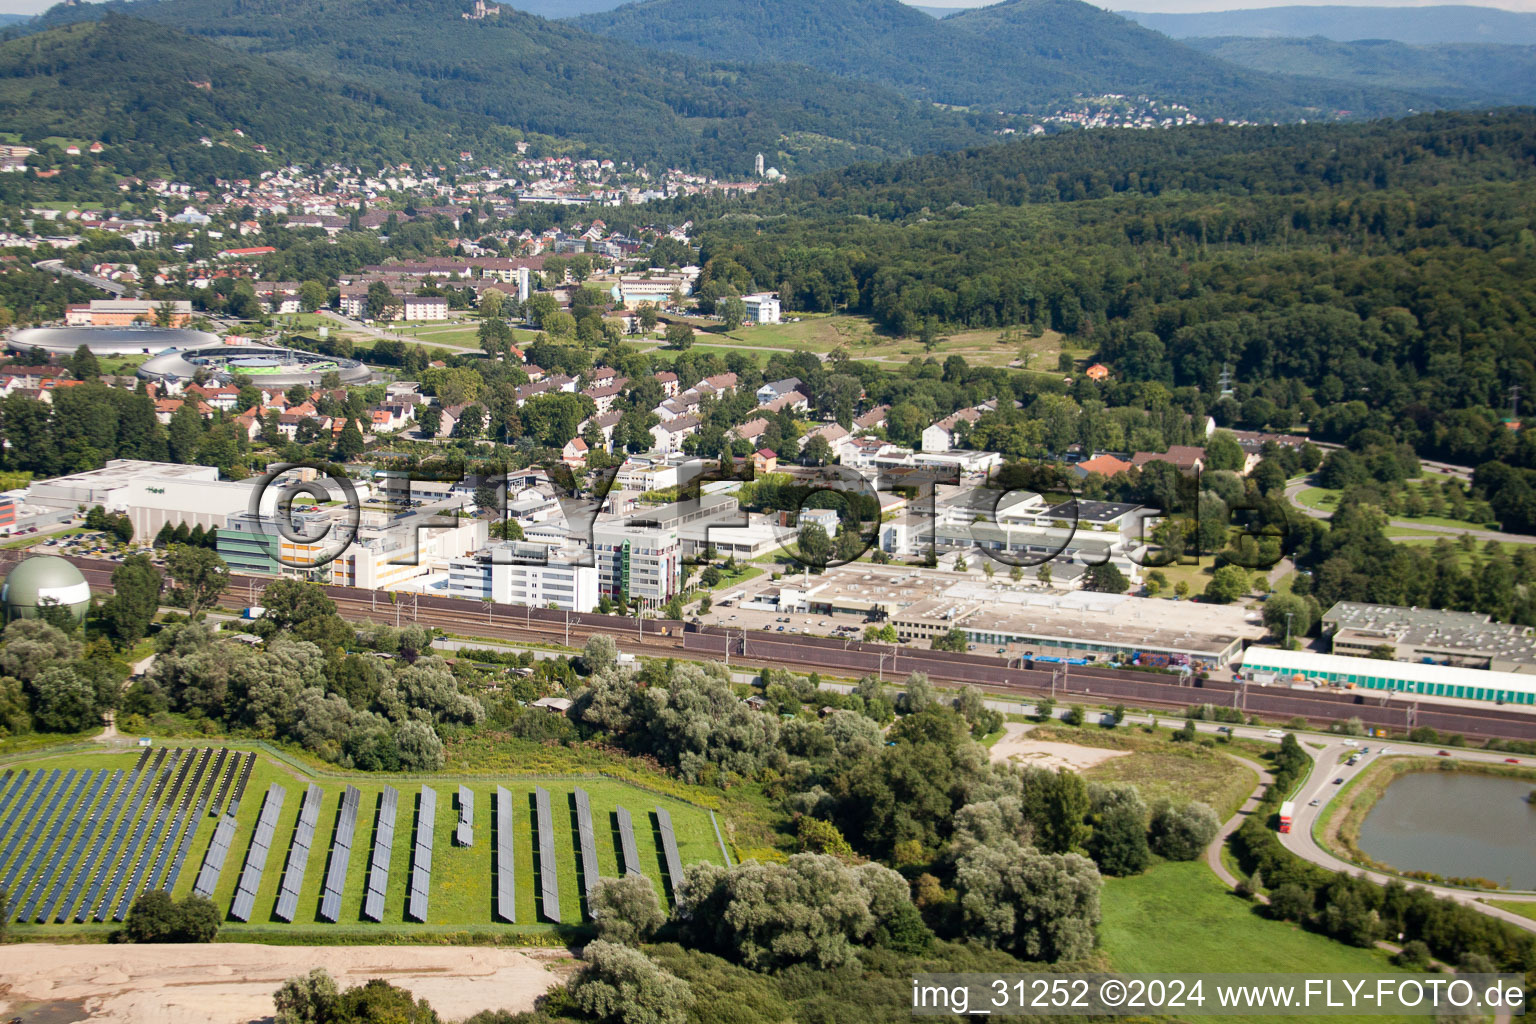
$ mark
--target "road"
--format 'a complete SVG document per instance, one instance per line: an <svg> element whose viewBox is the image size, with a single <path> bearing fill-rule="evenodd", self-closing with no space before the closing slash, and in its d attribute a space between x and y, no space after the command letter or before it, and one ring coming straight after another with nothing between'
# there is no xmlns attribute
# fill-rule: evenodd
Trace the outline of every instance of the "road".
<svg viewBox="0 0 1536 1024"><path fill-rule="evenodd" d="M1414 520L1390 520L1388 525L1395 528L1441 534L1451 537L1469 536L1478 541L1494 541L1524 544L1536 544L1536 536L1422 523ZM1300 492L1315 485L1310 476L1288 482L1284 494L1291 506L1311 518L1327 520L1331 517L1330 513L1306 506L1297 499ZM1390 540L1401 541L1415 539L1402 537L1391 537Z"/></svg>
<svg viewBox="0 0 1536 1024"><path fill-rule="evenodd" d="M134 293L132 289L126 285L73 270L65 266L62 260L45 260L34 264L34 268L61 276L69 276L87 284L120 297Z"/></svg>

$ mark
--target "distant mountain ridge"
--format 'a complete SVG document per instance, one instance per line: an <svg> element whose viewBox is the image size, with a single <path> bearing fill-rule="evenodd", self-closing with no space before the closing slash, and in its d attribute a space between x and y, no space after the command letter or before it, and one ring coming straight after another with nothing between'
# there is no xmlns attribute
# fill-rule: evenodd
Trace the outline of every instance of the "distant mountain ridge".
<svg viewBox="0 0 1536 1024"><path fill-rule="evenodd" d="M1189 38L1188 44L1220 58L1261 71L1285 71L1385 88L1419 88L1460 104L1527 105L1536 103L1536 47L1467 43L1415 46L1390 40L1339 42L1323 38L1223 38Z"/></svg>
<svg viewBox="0 0 1536 1024"><path fill-rule="evenodd" d="M650 48L698 56L727 51L735 58L756 62L793 62L894 88L919 99L983 110L1045 112L1082 95L1143 94L1165 101L1183 103L1209 116L1279 119L1332 114L1337 109L1384 115L1434 103L1428 96L1254 72L1216 59L1081 0L1016 0L954 13L940 20L894 0L643 0L614 10L573 20L581 28Z"/></svg>
<svg viewBox="0 0 1536 1024"><path fill-rule="evenodd" d="M596 155L746 177L758 151L783 170L803 173L844 164L949 149L988 141L1002 120L956 113L913 101L879 85L838 79L811 69L767 64L752 66L648 52L503 6L497 16L468 21L469 0L151 0L134 3L59 5L22 30L100 17L114 10L162 23L354 89L390 91L438 109L445 129L462 117L483 118L518 130L582 142Z"/></svg>
<svg viewBox="0 0 1536 1024"><path fill-rule="evenodd" d="M1375 7L1336 5L1308 6L1293 5L1251 9L1175 14L1120 11L1123 16L1178 40L1196 37L1319 37L1342 42L1380 38L1416 45L1433 45L1449 43L1489 43L1515 45L1536 45L1536 14L1469 5L1441 5L1425 7Z"/></svg>

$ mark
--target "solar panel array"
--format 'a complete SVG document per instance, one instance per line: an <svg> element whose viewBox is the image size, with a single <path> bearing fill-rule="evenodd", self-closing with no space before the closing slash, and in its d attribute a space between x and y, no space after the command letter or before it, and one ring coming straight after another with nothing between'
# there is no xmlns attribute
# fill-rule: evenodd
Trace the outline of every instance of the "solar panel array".
<svg viewBox="0 0 1536 1024"><path fill-rule="evenodd" d="M120 896L112 920L119 922L125 920L132 899L139 893L141 884L152 863L154 851L160 848L170 822L169 804L173 804L195 759L195 751L189 750L183 760L179 748L173 754L152 799L154 811L152 828L146 845L140 846L136 835L132 858L132 873ZM140 825L140 832L151 822L147 815ZM163 795L165 803L160 803Z"/></svg>
<svg viewBox="0 0 1536 1024"><path fill-rule="evenodd" d="M668 877L668 886L672 890L675 901L677 888L682 883L682 864L678 853L672 821L667 810L657 805L655 812L662 840L663 851Z"/></svg>
<svg viewBox="0 0 1536 1024"><path fill-rule="evenodd" d="M321 919L333 923L339 920L342 891L346 876L355 829L361 794L355 786L347 785L340 806L340 816L334 834L329 867L325 878L320 913Z"/></svg>
<svg viewBox="0 0 1536 1024"><path fill-rule="evenodd" d="M382 921L386 886L388 881L398 805L398 791L392 787L385 786L376 821L375 838L367 880L367 889L364 900L363 915L371 921Z"/></svg>
<svg viewBox="0 0 1536 1024"><path fill-rule="evenodd" d="M96 867L96 873L86 897L76 914L77 923L92 919L104 922L112 895L121 883L127 864L124 854L130 831L138 820L150 791L150 783L157 781L167 752L163 749L156 751L147 767L140 774L140 778L127 809L117 822L107 852Z"/></svg>
<svg viewBox="0 0 1536 1024"><path fill-rule="evenodd" d="M29 772L24 769L13 774L10 770L6 771L2 781L0 779L0 814L4 814L7 809L25 784L29 776Z"/></svg>
<svg viewBox="0 0 1536 1024"><path fill-rule="evenodd" d="M577 818L581 865L581 877L583 890L587 901L589 910L594 888L600 876L589 797L584 789L577 787L574 791Z"/></svg>
<svg viewBox="0 0 1536 1024"><path fill-rule="evenodd" d="M85 910L81 898L97 866L99 857L131 795L147 782L147 773L136 768L118 791L109 808L104 811L90 849L86 855L80 873L59 908L55 921L60 923L75 915L76 907L80 908L80 915L77 920L84 921ZM140 765L145 762L141 756Z"/></svg>
<svg viewBox="0 0 1536 1024"><path fill-rule="evenodd" d="M217 885L223 866L233 842L236 825L236 819L227 815L219 821L209 846L205 852L203 862L193 888L195 894L206 897L211 897Z"/></svg>
<svg viewBox="0 0 1536 1024"><path fill-rule="evenodd" d="M24 822L35 819L36 803L44 799L53 786L61 772L56 769L50 772L36 772L25 787L0 828L0 838L10 836L9 841L0 857L0 865L4 862L19 841L25 830L16 826L19 818ZM26 818L21 818L23 810L27 812Z"/></svg>
<svg viewBox="0 0 1536 1024"><path fill-rule="evenodd" d="M454 841L458 846L467 847L473 845L473 816L474 800L472 791L461 785L457 789L459 818L455 831Z"/></svg>
<svg viewBox="0 0 1536 1024"><path fill-rule="evenodd" d="M44 873L44 880L52 878L52 884L43 898L41 911L32 917L45 887L40 884L32 902L23 911L21 919L42 923L51 916L63 894L64 885L74 873L96 827L110 805L113 792L125 773L115 771L98 773L97 780L71 820L69 830L61 841ZM69 858L62 871L58 870L60 861L67 849Z"/></svg>
<svg viewBox="0 0 1536 1024"><path fill-rule="evenodd" d="M154 889L163 886L168 892L174 887L174 880L167 872L168 865L172 863L178 864L195 831L200 813L193 814L192 803L202 782L211 756L213 752L211 748L203 748L196 758L192 778L183 790L174 823L150 874L149 888ZM189 758L189 764L193 764L193 759Z"/></svg>
<svg viewBox="0 0 1536 1024"><path fill-rule="evenodd" d="M21 906L20 920L25 920L33 912L44 885L33 891L33 884L48 852L55 844L67 822L78 820L74 816L80 809L80 797L89 783L92 799L104 774L81 770L77 775L73 788L69 792L57 817L53 817L53 807L48 811L49 816L38 823L46 821L51 822L45 834L41 827L34 831L34 837L43 836L41 844L29 839L28 848L24 849L10 869L12 874L30 851L31 857L17 887L8 883L3 887L11 895L9 907L0 907L0 912L7 912ZM61 786L54 802L59 803L66 787ZM59 859L55 856L54 867Z"/></svg>
<svg viewBox="0 0 1536 1024"><path fill-rule="evenodd" d="M496 790L495 824L497 836L496 853L496 866L497 888L495 911L497 915L507 922L516 923L515 900L515 860L513 846L514 829L511 792L499 785Z"/></svg>
<svg viewBox="0 0 1536 1024"><path fill-rule="evenodd" d="M275 914L278 919L291 923L297 910L299 891L302 885L319 816L323 793L317 785L310 784L306 790L292 837L288 860L281 884Z"/></svg>
<svg viewBox="0 0 1536 1024"><path fill-rule="evenodd" d="M625 807L619 806L615 809L619 829L624 871L626 875L642 876L631 815Z"/></svg>
<svg viewBox="0 0 1536 1024"><path fill-rule="evenodd" d="M541 787L535 787L536 814L538 829L538 861L543 911L546 918L556 923L561 923L558 883L555 866L553 825L548 792Z"/></svg>
<svg viewBox="0 0 1536 1024"><path fill-rule="evenodd" d="M26 860L36 846L42 834L41 829L19 827L11 837L0 857L0 863L10 864L0 883L0 889L15 894L13 886ZM35 804L42 808L40 813L30 813L23 825L30 822L45 822L51 819L79 772L71 768L56 785L51 779L44 791L35 798Z"/></svg>
<svg viewBox="0 0 1536 1024"><path fill-rule="evenodd" d="M428 913L436 807L436 793L430 787L422 786L417 814L416 837L413 853L413 866L407 904L407 914L416 921L426 923Z"/></svg>
<svg viewBox="0 0 1536 1024"><path fill-rule="evenodd" d="M254 901L270 849L275 837L276 822L286 796L286 791L281 785L273 783L267 791L230 912L232 917L243 922L248 922L254 907Z"/></svg>
<svg viewBox="0 0 1536 1024"><path fill-rule="evenodd" d="M199 822L207 809L220 776L221 766L225 763L228 753L227 749L221 749L206 774L196 807L191 810L188 817L188 826L181 839L170 866L164 885L168 891L174 890L197 830Z"/></svg>

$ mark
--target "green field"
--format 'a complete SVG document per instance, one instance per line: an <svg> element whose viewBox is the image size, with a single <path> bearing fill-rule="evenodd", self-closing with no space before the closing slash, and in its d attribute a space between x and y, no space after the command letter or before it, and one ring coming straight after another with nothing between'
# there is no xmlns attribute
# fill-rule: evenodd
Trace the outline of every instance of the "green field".
<svg viewBox="0 0 1536 1024"><path fill-rule="evenodd" d="M1106 879L1101 901L1104 916L1100 929L1101 947L1117 971L1150 974L1192 973L1381 974L1397 972L1383 952L1347 946L1290 924L1261 917L1254 906L1228 893L1203 862L1161 863L1139 877ZM1274 1017L1233 1015L1200 1017L1203 1022L1263 1022ZM1378 1022L1430 1019L1426 1017L1329 1017L1330 1021L1352 1020Z"/></svg>
<svg viewBox="0 0 1536 1024"><path fill-rule="evenodd" d="M276 758L260 755L237 814L235 839L212 898L226 918L223 934L234 940L283 941L303 933L304 941L325 941L325 935L345 935L354 941L428 935L554 936L561 931L538 915L533 792L537 784L550 792L562 917L568 927L586 918L576 867L578 844L572 793L579 785L588 792L592 805L600 875L617 875L620 857L613 812L622 804L633 816L640 867L665 898L663 859L651 812L659 805L671 814L683 863L723 860L707 810L629 784L603 778L343 775L312 777ZM286 790L272 849L262 876L250 924L227 917L265 795L274 782ZM313 781L325 791L315 838L300 890L299 911L291 925L275 918L274 910L305 789ZM438 793L430 904L427 923L405 921L417 801L423 783ZM395 785L400 796L383 923L372 923L360 916L378 808L385 785ZM493 818L497 784L513 792L516 863L516 924L502 923L494 917ZM340 919L335 925L319 920L320 897L343 792L348 783L363 793L344 887ZM131 770L139 753L76 752L14 760L6 767ZM215 818L205 815L195 823L196 833L172 895L190 894L215 828ZM15 925L13 935L36 938L104 937L116 924ZM461 782L474 792L473 845L462 848L451 843L458 813L453 798ZM50 822L41 819L30 824L46 830Z"/></svg>
<svg viewBox="0 0 1536 1024"><path fill-rule="evenodd" d="M1483 900L1488 904L1536 921L1536 902L1532 902L1508 900Z"/></svg>

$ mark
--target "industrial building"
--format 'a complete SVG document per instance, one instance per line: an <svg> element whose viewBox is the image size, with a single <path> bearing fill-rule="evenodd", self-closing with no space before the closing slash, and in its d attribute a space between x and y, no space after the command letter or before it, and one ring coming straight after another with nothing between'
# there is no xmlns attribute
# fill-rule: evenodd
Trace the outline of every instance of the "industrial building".
<svg viewBox="0 0 1536 1024"><path fill-rule="evenodd" d="M244 513L230 517L217 536L217 551L235 573L262 576L292 576L320 583L390 591L422 576L448 570L451 561L486 545L489 525L482 519L444 517L426 513L392 521L365 512L354 532L346 508L290 513L292 538L284 536L273 516Z"/></svg>
<svg viewBox="0 0 1536 1024"><path fill-rule="evenodd" d="M152 539L165 524L224 529L229 517L249 511L255 480L232 482L219 480L218 469L211 467L115 458L99 469L32 483L25 496L28 504L66 510L102 506L106 511L127 515L134 528L134 537L143 542ZM275 491L267 498L268 512L276 500Z"/></svg>
<svg viewBox="0 0 1536 1024"><path fill-rule="evenodd" d="M600 597L598 569L591 565L581 565L575 552L552 551L542 545L513 542L484 548L471 556L450 559L446 596L475 600L491 600L499 604L589 612L596 608Z"/></svg>
<svg viewBox="0 0 1536 1024"><path fill-rule="evenodd" d="M65 323L70 326L128 326L138 323L156 324L171 328L184 327L192 317L192 303L186 300L99 299L80 304L73 304L66 307Z"/></svg>
<svg viewBox="0 0 1536 1024"><path fill-rule="evenodd" d="M598 524L593 530L593 548L601 593L611 596L656 603L667 602L681 587L682 551L677 529Z"/></svg>
<svg viewBox="0 0 1536 1024"><path fill-rule="evenodd" d="M1304 684L1352 689L1357 688L1414 697L1455 699L1524 706L1536 705L1536 674L1508 672L1434 664L1412 663L1252 646L1243 656L1242 675L1254 683L1283 685Z"/></svg>
<svg viewBox="0 0 1536 1024"><path fill-rule="evenodd" d="M1322 615L1322 634L1331 639L1332 653L1345 656L1365 656L1383 647L1391 652L1393 660L1507 672L1536 672L1536 630L1523 626L1499 623L1484 614L1340 601Z"/></svg>

